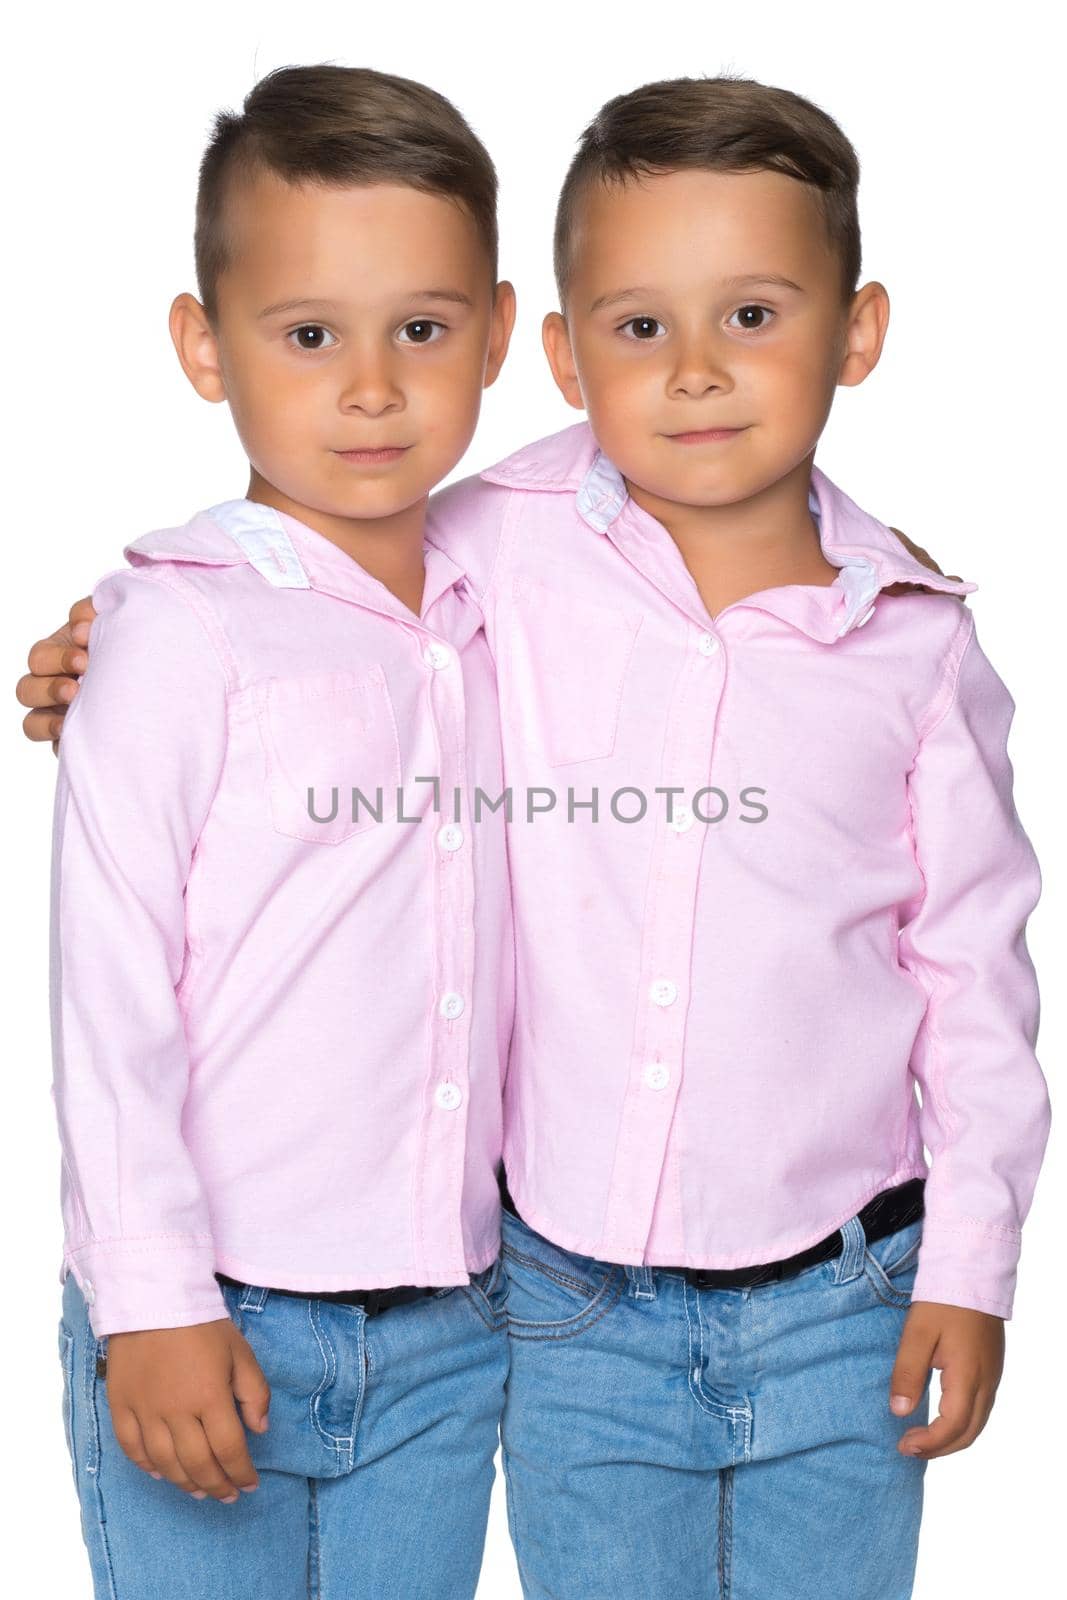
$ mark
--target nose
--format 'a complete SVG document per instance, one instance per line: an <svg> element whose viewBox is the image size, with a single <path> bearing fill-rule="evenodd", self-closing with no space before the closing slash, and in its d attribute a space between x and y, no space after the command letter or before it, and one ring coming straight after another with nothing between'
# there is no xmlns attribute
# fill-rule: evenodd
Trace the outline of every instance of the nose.
<svg viewBox="0 0 1067 1600"><path fill-rule="evenodd" d="M707 330L692 333L676 344L674 363L668 379L670 393L676 397L693 398L700 397L712 392L728 393L734 387L726 363L726 354Z"/></svg>
<svg viewBox="0 0 1067 1600"><path fill-rule="evenodd" d="M359 413L375 417L403 409L404 397L396 382L388 351L378 346L365 345L354 350L351 361L344 375L338 398L339 408L346 413Z"/></svg>

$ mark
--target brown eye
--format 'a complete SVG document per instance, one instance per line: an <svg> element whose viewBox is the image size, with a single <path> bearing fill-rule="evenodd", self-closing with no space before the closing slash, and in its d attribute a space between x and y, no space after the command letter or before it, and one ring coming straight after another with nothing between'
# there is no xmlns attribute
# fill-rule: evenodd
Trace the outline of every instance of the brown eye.
<svg viewBox="0 0 1067 1600"><path fill-rule="evenodd" d="M740 308L734 313L730 320L730 324L739 327L744 331L757 331L766 326L774 314L770 309L760 305L748 305ZM739 319L736 323L733 318Z"/></svg>
<svg viewBox="0 0 1067 1600"><path fill-rule="evenodd" d="M290 337L302 351L315 351L330 347L327 341L336 342L333 335L321 325L304 325L292 331Z"/></svg>
<svg viewBox="0 0 1067 1600"><path fill-rule="evenodd" d="M635 339L644 340L654 338L656 329L662 326L657 319L643 316L630 319L623 326L632 331L632 335Z"/></svg>
<svg viewBox="0 0 1067 1600"><path fill-rule="evenodd" d="M416 319L404 325L400 332L405 336L402 341L417 344L428 344L435 341L438 329L441 334L446 330L443 324L427 319Z"/></svg>

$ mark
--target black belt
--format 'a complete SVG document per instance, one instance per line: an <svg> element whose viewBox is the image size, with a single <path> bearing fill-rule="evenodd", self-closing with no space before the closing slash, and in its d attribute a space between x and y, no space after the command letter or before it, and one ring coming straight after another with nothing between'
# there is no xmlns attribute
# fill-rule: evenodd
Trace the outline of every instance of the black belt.
<svg viewBox="0 0 1067 1600"><path fill-rule="evenodd" d="M803 1251L778 1261L734 1269L709 1269L686 1267L655 1266L654 1270L680 1275L696 1288L751 1287L787 1278L807 1267L838 1256L844 1247L840 1228ZM917 1177L876 1194L858 1213L866 1241L871 1242L895 1232L924 1215L924 1178ZM499 1175L502 1206L512 1215L521 1219L508 1190L502 1168Z"/></svg>
<svg viewBox="0 0 1067 1600"><path fill-rule="evenodd" d="M317 1299L362 1307L370 1318L394 1306L412 1302L439 1293L438 1288L421 1286L400 1286L398 1287L366 1290L318 1291L296 1291L271 1287L269 1293L307 1299ZM214 1275L219 1282L238 1288L245 1288L249 1286L222 1273L216 1271Z"/></svg>

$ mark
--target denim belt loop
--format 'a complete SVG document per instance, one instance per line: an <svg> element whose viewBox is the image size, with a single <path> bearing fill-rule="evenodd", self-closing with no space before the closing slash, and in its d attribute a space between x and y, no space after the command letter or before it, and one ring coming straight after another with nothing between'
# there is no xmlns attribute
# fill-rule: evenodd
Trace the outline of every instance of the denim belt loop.
<svg viewBox="0 0 1067 1600"><path fill-rule="evenodd" d="M834 1258L834 1282L847 1282L856 1278L863 1270L866 1247L866 1239L863 1226L858 1216L854 1215L845 1222L840 1229L842 1240L842 1249L840 1254Z"/></svg>
<svg viewBox="0 0 1067 1600"><path fill-rule="evenodd" d="M656 1287L653 1269L648 1266L633 1266L627 1265L625 1269L629 1285L629 1293L634 1299L639 1300L655 1301L657 1297Z"/></svg>

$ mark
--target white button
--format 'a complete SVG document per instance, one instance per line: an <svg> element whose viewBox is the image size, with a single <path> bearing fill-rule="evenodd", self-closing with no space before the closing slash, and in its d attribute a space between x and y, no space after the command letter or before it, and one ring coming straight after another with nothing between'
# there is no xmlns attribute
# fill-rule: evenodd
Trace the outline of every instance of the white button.
<svg viewBox="0 0 1067 1600"><path fill-rule="evenodd" d="M456 824L447 824L439 830L437 837L440 845L445 851L453 852L459 849L465 840L462 828Z"/></svg>
<svg viewBox="0 0 1067 1600"><path fill-rule="evenodd" d="M425 652L425 659L430 666L437 670L447 667L452 661L451 651L444 645L435 641L430 643Z"/></svg>
<svg viewBox="0 0 1067 1600"><path fill-rule="evenodd" d="M446 1082L438 1085L435 1094L436 1103L442 1109L451 1111L455 1109L461 1104L463 1097L461 1089L457 1085Z"/></svg>
<svg viewBox="0 0 1067 1600"><path fill-rule="evenodd" d="M677 985L669 979L660 979L653 982L650 989L650 994L654 1003L663 1007L669 1006L676 1000L678 992Z"/></svg>
<svg viewBox="0 0 1067 1600"><path fill-rule="evenodd" d="M455 992L449 992L442 996L439 1006L440 1014L447 1019L454 1019L459 1017L464 1010L464 1001L462 996Z"/></svg>
<svg viewBox="0 0 1067 1600"><path fill-rule="evenodd" d="M670 825L676 832L681 833L689 831L695 823L695 816L688 807L676 807Z"/></svg>
<svg viewBox="0 0 1067 1600"><path fill-rule="evenodd" d="M670 1080L670 1070L664 1063L652 1063L645 1067L644 1080L647 1086L655 1090L660 1090L666 1087Z"/></svg>
<svg viewBox="0 0 1067 1600"><path fill-rule="evenodd" d="M708 657L714 656L720 647L720 641L713 633L703 633L698 640L698 648L701 654Z"/></svg>

